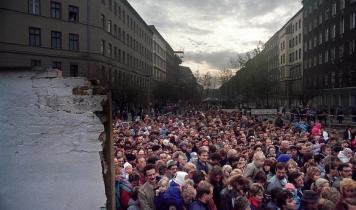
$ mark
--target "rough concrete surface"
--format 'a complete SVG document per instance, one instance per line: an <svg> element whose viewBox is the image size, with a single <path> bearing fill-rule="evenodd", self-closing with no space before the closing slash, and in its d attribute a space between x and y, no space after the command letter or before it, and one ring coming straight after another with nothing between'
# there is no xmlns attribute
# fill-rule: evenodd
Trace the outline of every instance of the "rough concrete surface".
<svg viewBox="0 0 356 210"><path fill-rule="evenodd" d="M0 71L0 209L5 210L37 209L35 210L96 209L105 206L106 199L99 152L102 148L98 138L104 127L92 111L102 111L101 103L106 97L100 96L86 95L72 95L73 88L85 85L85 78L62 78L60 72L54 70L40 74L29 71Z"/></svg>

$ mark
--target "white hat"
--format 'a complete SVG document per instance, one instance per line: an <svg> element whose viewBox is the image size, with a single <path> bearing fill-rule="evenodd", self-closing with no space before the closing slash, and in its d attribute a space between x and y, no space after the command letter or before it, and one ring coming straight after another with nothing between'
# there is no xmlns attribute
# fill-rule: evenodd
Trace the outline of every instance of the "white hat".
<svg viewBox="0 0 356 210"><path fill-rule="evenodd" d="M127 161L124 165L124 169L128 167L132 167L133 166L129 163Z"/></svg>
<svg viewBox="0 0 356 210"><path fill-rule="evenodd" d="M177 172L176 173L176 177L174 178L174 182L180 185L181 187L184 183L185 181L185 177L189 174L187 172L179 171Z"/></svg>
<svg viewBox="0 0 356 210"><path fill-rule="evenodd" d="M169 144L169 140L168 139L164 139L163 141L163 145L168 146Z"/></svg>

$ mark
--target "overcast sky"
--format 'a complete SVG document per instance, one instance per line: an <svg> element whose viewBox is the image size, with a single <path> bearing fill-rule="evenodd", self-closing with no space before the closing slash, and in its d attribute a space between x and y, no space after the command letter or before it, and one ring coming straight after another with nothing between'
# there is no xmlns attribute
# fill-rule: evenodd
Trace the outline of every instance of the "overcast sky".
<svg viewBox="0 0 356 210"><path fill-rule="evenodd" d="M197 70L203 73L207 71L212 71L220 69L228 63L228 59L238 53L242 53L254 49L260 40L264 43L292 17L302 6L300 0L128 0L145 21L150 25L154 25L161 34L170 44L174 50L184 50L184 61L183 65L189 66L194 73Z"/></svg>

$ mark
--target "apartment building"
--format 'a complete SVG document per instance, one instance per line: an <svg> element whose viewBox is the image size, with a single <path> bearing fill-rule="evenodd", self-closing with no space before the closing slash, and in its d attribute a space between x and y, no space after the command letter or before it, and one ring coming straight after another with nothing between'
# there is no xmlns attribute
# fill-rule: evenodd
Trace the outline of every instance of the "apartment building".
<svg viewBox="0 0 356 210"><path fill-rule="evenodd" d="M64 76L84 76L90 79L98 79L106 86L121 92L132 88L147 100L151 88L153 68L153 33L151 29L130 4L125 0L93 0L81 1L69 0L65 1L59 0L54 1L34 0L22 1L0 1L0 68L32 67L36 66L57 68L62 70ZM160 78L165 79L164 75L161 71Z"/></svg>
<svg viewBox="0 0 356 210"><path fill-rule="evenodd" d="M356 106L356 55L355 51L356 29L356 0L303 0L304 14L304 66L303 70L304 78L304 93L311 104L315 106L321 106L329 103L332 107L339 106L346 108Z"/></svg>

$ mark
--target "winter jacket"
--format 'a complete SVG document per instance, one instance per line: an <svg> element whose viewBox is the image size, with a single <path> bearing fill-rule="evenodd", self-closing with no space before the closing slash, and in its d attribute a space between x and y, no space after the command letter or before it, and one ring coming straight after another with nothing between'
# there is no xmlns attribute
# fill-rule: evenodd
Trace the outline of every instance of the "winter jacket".
<svg viewBox="0 0 356 210"><path fill-rule="evenodd" d="M234 206L236 198L241 195L238 192L230 186L226 186L221 192L220 203L220 205L218 209L225 210L234 210Z"/></svg>
<svg viewBox="0 0 356 210"><path fill-rule="evenodd" d="M197 201L194 201L190 204L189 209L190 210L208 210L208 209L207 205L201 202L201 201L195 200Z"/></svg>
<svg viewBox="0 0 356 210"><path fill-rule="evenodd" d="M164 203L168 206L172 206L176 207L177 210L183 210L184 204L181 194L180 190L180 186L176 183L177 182L171 181L169 186L168 188L163 195L164 201Z"/></svg>

